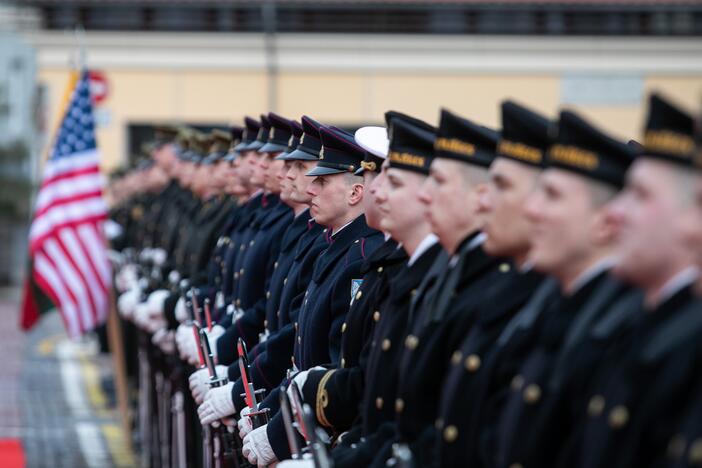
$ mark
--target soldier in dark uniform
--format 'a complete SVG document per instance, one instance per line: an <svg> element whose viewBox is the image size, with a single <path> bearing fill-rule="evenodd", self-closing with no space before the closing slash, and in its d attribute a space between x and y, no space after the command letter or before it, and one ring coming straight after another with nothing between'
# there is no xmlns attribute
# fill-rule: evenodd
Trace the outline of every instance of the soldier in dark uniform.
<svg viewBox="0 0 702 468"><path fill-rule="evenodd" d="M231 349L236 347L237 338L241 337L250 345L258 343L258 336L264 329L266 297L266 283L274 268L274 262L278 255L283 235L293 217L292 209L279 199L280 185L277 174L282 163L278 161L272 162L273 157L284 150L292 134L291 121L272 113L267 117L271 127L264 144L256 150L260 155L258 159L258 169L251 181L255 185L262 184L263 192L262 203L248 233L243 235L240 242L241 248L234 265L233 303L241 312L225 332L221 327L216 334L208 333L212 348L215 354L220 347L228 352L223 356L215 355L220 363L227 364L233 360ZM194 339L190 339L192 352L189 357L192 361L198 357Z"/></svg>
<svg viewBox="0 0 702 468"><path fill-rule="evenodd" d="M487 466L547 466L556 459L572 421L568 419L570 405L575 401L597 357L597 347L583 345L587 331L615 304L619 303L627 288L608 274L614 262L616 226L606 214L606 205L617 193L623 184L626 171L633 157L631 148L601 132L572 112L564 111L560 116L557 135L546 154L546 169L540 179L538 187L526 202L526 210L533 227L529 259L535 269L556 278L559 291L552 294L541 313L540 323L535 331L533 344L522 348L521 364L509 381L513 382L494 420L482 420L483 427L494 425L494 441L483 441L483 454L493 454L494 458L484 461Z"/></svg>
<svg viewBox="0 0 702 468"><path fill-rule="evenodd" d="M443 111L430 172L419 193L425 214L434 232L450 256L447 268L443 270L418 309L411 304L398 362L398 391L394 399L387 401L381 397L374 400L376 411L383 411L388 406L395 415L394 421L381 425L371 441L377 448L376 464L383 464L390 457L392 444L399 441L410 443L416 442L425 428L433 423L438 399L436 382L441 380L449 356L441 356L456 345L451 343L467 323L483 292L501 277L498 260L487 256L481 246L485 238L481 233L482 219L477 212L479 192L484 189L487 175L486 167L493 156L497 139L496 132ZM418 155L401 151L390 153L391 161L404 162L419 161ZM401 120L393 125L393 132L405 125Z"/></svg>
<svg viewBox="0 0 702 468"><path fill-rule="evenodd" d="M667 454L668 460L662 465L677 468L702 466L702 378L699 378L691 393L692 397L686 404L676 424L674 434L669 440ZM695 164L696 173L693 187L695 200L694 207L687 214L683 225L685 241L693 252L696 265L702 269L702 175L700 171L702 165L700 141L699 137L696 150L698 155ZM695 289L697 296L702 292L702 282L698 279ZM695 319L699 319L699 314Z"/></svg>
<svg viewBox="0 0 702 468"><path fill-rule="evenodd" d="M273 216L278 220L278 195L265 193L264 186L266 169L259 164L261 155L254 150L264 145L268 138L270 123L266 115L255 140L244 147L243 154L236 160L240 160L239 169L249 182L250 195L241 212L241 219L230 238L229 250L225 253L223 272L223 298L221 302L231 304L228 315L219 314L218 326L208 334L215 356L219 349L216 345L226 328L233 329L233 315L237 318L243 314L241 307L252 307L258 296L263 296L263 277L241 276L243 264L249 255L248 249L255 243L255 239L268 217ZM180 326L176 336L181 356L192 364L196 364L198 360L197 347L190 327ZM249 280L254 280L250 288L238 288L240 281L246 281L248 286ZM246 302L242 303L242 298L236 295L240 290L252 293L244 298ZM219 360L226 364L230 363L226 354ZM271 243L264 243L264 251ZM268 265L265 259L263 264Z"/></svg>
<svg viewBox="0 0 702 468"><path fill-rule="evenodd" d="M354 366L364 338L363 333L368 324L366 319L374 297L373 291L378 279L384 272L383 267L385 258L395 250L396 244L389 239L365 259L360 271L361 283L356 292L361 291L358 300L352 299L350 308L345 322L341 326L341 343L339 359L336 363L325 363L325 367L345 367L350 368ZM366 149L365 160L361 162L362 166L355 173L364 177L364 187L366 191L363 198L364 212L368 226L375 229L379 228L380 214L373 200L373 180L379 172L384 155L377 156ZM297 374L296 379L301 386L301 379L306 378L309 371L302 371ZM387 138L385 138L385 152L387 147ZM320 367L318 373L326 372ZM377 128L384 133L385 128ZM372 147L370 151L378 151ZM364 165L369 169L364 169Z"/></svg>
<svg viewBox="0 0 702 468"><path fill-rule="evenodd" d="M382 234L368 227L363 212L364 187L361 178L354 174L364 159L365 151L356 144L352 136L340 130L323 127L320 132L323 145L317 165L308 175L315 178L307 190L312 196L311 211L317 222L326 225L330 232L330 246L320 255L315 264L312 280L308 286L295 326L294 365L301 370L337 360L340 352L341 327L349 308L354 283L360 279L360 267L367 256L371 255L382 241ZM285 458L289 454L281 416L276 414L267 425L256 429L244 438L244 454L251 463L267 464L278 457Z"/></svg>
<svg viewBox="0 0 702 468"><path fill-rule="evenodd" d="M305 175L316 166L321 145L319 134L320 124L307 116L302 116L302 134L297 142L293 141L287 152L277 157L284 162L287 169L285 179L290 188L290 200L299 207L305 207L295 221L303 231L296 243L288 240L288 247L283 249L276 263L267 294L271 296L266 305L268 338L250 351L251 369L251 378L257 389L273 391L261 405L272 410L277 410L276 388L291 367L295 331L293 323L304 298L304 293L311 278L313 265L321 251L329 246L324 228L314 221L308 208L311 201L307 189L312 179ZM244 410L243 389L238 366L229 366L229 379L236 382L232 390L232 399L238 411ZM251 429L249 418L242 417L239 422L241 438Z"/></svg>
<svg viewBox="0 0 702 468"><path fill-rule="evenodd" d="M333 404L337 411L334 416L324 417L318 422L337 435L348 429L356 416L358 403L362 395L363 377L359 359L365 346L379 317L378 311L387 291L387 283L402 265L406 255L403 250L398 250L398 242L386 233L384 243L368 257L361 269L362 281L354 295L349 312L341 328L342 335L341 350L338 362L301 372L294 379L302 390L305 400L314 408L317 404L317 395L323 392L336 395L346 403ZM386 129L382 127L364 127L356 132L355 141L366 150L366 157L357 173L363 175L367 193L364 197L366 219L369 226L381 230L380 224L382 216L377 202L376 191L383 178L379 173L387 152L388 142Z"/></svg>
<svg viewBox="0 0 702 468"><path fill-rule="evenodd" d="M503 130L496 153L486 151L467 154L469 161L490 168L489 183L480 198L479 211L485 218L484 230L486 237L484 248L486 252L502 260L499 268L501 276L478 297L478 304L464 310L469 321L461 330L461 334L448 343L440 364L449 365L446 375L437 377L443 384L441 394L437 396L438 410L435 420L425 426L421 438L411 446L417 463L422 466L432 464L452 466L470 459L467 454L480 427L476 422L483 408L479 400L484 391L483 381L490 371L488 355L501 332L532 294L541 281L541 277L530 269L526 261L529 245L530 228L523 209L523 201L533 188L538 175L547 141L548 120L514 103L506 103L503 107ZM457 140L462 128L474 126L444 111L442 118L443 136L437 143L438 150L455 152L462 149L469 149L470 139ZM517 153L507 152L508 147L519 147L522 151ZM532 157L524 157L525 152Z"/></svg>
<svg viewBox="0 0 702 468"><path fill-rule="evenodd" d="M384 172L375 182L379 182L375 195L383 216L381 226L401 244L401 250L394 255L401 260L400 268L395 267L378 294L381 298L372 315L376 323L370 342L366 341L360 360L359 369L362 380L358 383L359 389L344 389L334 381L335 373L322 384L309 388L309 380L304 385L303 392L309 400L315 390L314 409L323 425L337 432L354 422L349 431L343 434L333 454L336 466L360 466L371 461L374 455L374 445L364 440L370 440L383 422L392 421L395 412L391 405L378 408L377 401L392 401L396 393L397 378L396 369L406 330L410 303L418 286L442 249L423 214L417 193L428 174L434 151L434 131L428 124L392 116L389 120L392 136L390 144L390 157L384 164ZM402 154L412 154L414 158L398 157Z"/></svg>
<svg viewBox="0 0 702 468"><path fill-rule="evenodd" d="M290 316L296 317L304 292L311 277L312 266L318 255L328 244L320 226L311 217L307 208L301 210L284 238L291 232L299 237L297 243L289 240L275 262L266 294L266 309L273 309L279 330L268 339L250 352L250 359L255 360L252 368L252 380L259 389L270 390L281 381L290 365L293 347L294 331ZM319 137L319 124L305 115L302 119L304 132L297 144L293 138L288 152L279 155L277 161L290 165L286 177L290 184L289 202L296 208L308 207L312 197L306 191L311 179L305 174L316 165L321 144ZM236 363L228 367L227 373L232 385L213 390L209 408L202 407L201 419L204 424L244 409L243 387ZM193 392L204 393L202 389L193 388ZM215 405L214 400L223 402Z"/></svg>
<svg viewBox="0 0 702 468"><path fill-rule="evenodd" d="M570 460L571 466L651 466L664 462L667 447L674 433L674 419L681 412L699 375L700 356L699 339L699 303L693 297L692 286L699 276L689 246L680 241L683 231L682 221L694 202L694 122L690 115L659 95L650 96L648 117L643 142L644 149L631 166L624 189L612 204L610 213L621 225L618 248L618 261L613 271L619 277L643 289L644 303L636 318L636 324L611 346L590 379L591 384L586 390L582 412L586 415L578 426L577 440Z"/></svg>
<svg viewBox="0 0 702 468"><path fill-rule="evenodd" d="M267 203L274 206L268 208L269 214L261 220L259 230L246 246L244 258L235 274L238 278L234 294L235 307L244 309L243 315L237 319L222 337L223 343L229 343L229 349L234 348L239 337L243 338L250 348L258 341L259 333L263 333L265 329L267 293L270 289L267 283L273 272L275 262L279 254L283 235L294 217L293 212L288 204L280 198L281 189L278 174L284 162L272 159L285 150L292 135L292 125L291 121L271 112L269 119L271 126L266 144L257 150L261 155L258 163L262 168L264 189ZM221 357L220 362L224 364L231 362L229 355Z"/></svg>

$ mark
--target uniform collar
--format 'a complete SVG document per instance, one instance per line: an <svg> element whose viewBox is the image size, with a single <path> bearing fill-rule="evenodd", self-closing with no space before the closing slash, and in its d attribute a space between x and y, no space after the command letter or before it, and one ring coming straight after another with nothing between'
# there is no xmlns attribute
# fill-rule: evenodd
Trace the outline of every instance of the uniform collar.
<svg viewBox="0 0 702 468"><path fill-rule="evenodd" d="M567 296L573 296L581 289L601 273L612 268L616 262L615 257L606 257L599 260L579 274L573 283L572 290L567 292Z"/></svg>
<svg viewBox="0 0 702 468"><path fill-rule="evenodd" d="M414 253L410 257L408 262L408 266L412 266L421 256L435 244L438 242L438 237L434 234L430 232L420 243L417 247Z"/></svg>
<svg viewBox="0 0 702 468"><path fill-rule="evenodd" d="M483 244L487 238L487 235L483 232L476 232L465 239L462 244L466 247L460 246L457 251L451 258L449 262L449 268L454 268L461 256L467 253L472 251Z"/></svg>
<svg viewBox="0 0 702 468"><path fill-rule="evenodd" d="M295 219L298 219L302 217L305 218L306 222L309 220L311 220L311 218L309 214L309 206L302 211L296 215L295 214Z"/></svg>
<svg viewBox="0 0 702 468"><path fill-rule="evenodd" d="M331 238L332 240L336 239L341 231L353 223L357 218L354 218L342 226L335 232L332 233Z"/></svg>
<svg viewBox="0 0 702 468"><path fill-rule="evenodd" d="M689 286L696 281L699 276L699 271L697 267L693 266L686 267L668 280L661 288L659 292L657 305L663 304L684 288Z"/></svg>

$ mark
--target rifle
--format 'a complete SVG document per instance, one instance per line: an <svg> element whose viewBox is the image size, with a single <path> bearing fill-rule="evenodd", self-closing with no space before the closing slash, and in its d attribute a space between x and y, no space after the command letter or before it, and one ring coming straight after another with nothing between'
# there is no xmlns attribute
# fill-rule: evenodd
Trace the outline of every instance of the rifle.
<svg viewBox="0 0 702 468"><path fill-rule="evenodd" d="M171 397L172 412L171 431L171 439L172 443L170 461L173 466L185 468L188 464L189 453L186 434L187 426L185 408L185 398L182 389L178 389L177 377L174 384L174 391ZM181 298L185 301L186 307L190 312L191 317L193 316L192 303L190 302L188 290L191 285L187 279L182 279L179 284ZM179 363L173 363L174 369L170 377L173 379L173 375L178 375L177 369L183 364ZM194 323L190 319L187 323Z"/></svg>
<svg viewBox="0 0 702 468"><path fill-rule="evenodd" d="M208 427L203 428L206 434L211 440L211 452L206 452L204 453L207 458L212 453L212 460L215 468L220 468L233 466L238 467L237 454L240 450L237 446L233 433L230 432L229 427L218 423L213 425L214 431ZM210 378L209 385L212 388L222 387L228 383L228 377L217 377L214 361L214 357L206 334L203 329L199 329L198 339L199 351L204 360L204 364L207 369ZM206 298L205 302L206 308L209 302Z"/></svg>
<svg viewBox="0 0 702 468"><path fill-rule="evenodd" d="M237 348L239 356L239 366L243 385L245 391L242 395L245 399L246 404L251 411L246 415L251 419L253 429L257 428L267 424L269 408L258 409L258 397L262 396L263 389L256 391L251 381L250 370L250 365L248 361L246 346L242 338L238 338Z"/></svg>
<svg viewBox="0 0 702 468"><path fill-rule="evenodd" d="M327 450L327 446L329 439L325 431L317 426L315 416L308 404L303 404L302 409L302 415L309 437L308 444L314 460L315 468L332 468L333 463Z"/></svg>
<svg viewBox="0 0 702 468"><path fill-rule="evenodd" d="M194 287L190 287L190 295L193 307L192 306L193 314L192 318L198 324L198 326L202 326L203 323L199 306L196 291Z"/></svg>
<svg viewBox="0 0 702 468"><path fill-rule="evenodd" d="M296 437L292 418L292 412L290 406L290 402L284 387L281 387L279 394L280 400L280 411L283 419L288 446L291 453L292 459L302 459L300 448Z"/></svg>
<svg viewBox="0 0 702 468"><path fill-rule="evenodd" d="M198 323L192 322L192 328L195 342L197 346L199 366L199 369L207 368L210 373L210 379L212 379L212 373L215 369L211 369L205 358L206 352L203 342L207 342L207 338L203 331L199 327ZM213 459L216 457L213 452L212 433L209 425L204 425L202 433L203 443L202 450L203 468L211 468L213 464Z"/></svg>
<svg viewBox="0 0 702 468"><path fill-rule="evenodd" d="M292 390L292 395L291 404L296 421L296 425L298 429L309 445L310 437L309 432L305 421L303 417L303 402L300 389L295 381L291 381L290 386Z"/></svg>
<svg viewBox="0 0 702 468"><path fill-rule="evenodd" d="M206 324L208 331L212 332L213 323L211 314L210 303L210 299L205 297L204 302L204 310L205 314Z"/></svg>

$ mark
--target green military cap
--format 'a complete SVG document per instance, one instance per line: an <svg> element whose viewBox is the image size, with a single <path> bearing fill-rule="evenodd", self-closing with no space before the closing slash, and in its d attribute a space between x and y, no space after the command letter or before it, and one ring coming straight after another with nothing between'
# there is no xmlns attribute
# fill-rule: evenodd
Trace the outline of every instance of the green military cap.
<svg viewBox="0 0 702 468"><path fill-rule="evenodd" d="M209 148L209 152L203 161L203 164L213 164L217 162L227 155L227 153L231 145L231 133L218 129L214 129L210 134L212 142Z"/></svg>
<svg viewBox="0 0 702 468"><path fill-rule="evenodd" d="M166 144L174 142L179 134L179 130L177 126L173 125L158 125L154 127L154 139L153 143L155 148L157 148Z"/></svg>
<svg viewBox="0 0 702 468"><path fill-rule="evenodd" d="M190 146L190 142L191 134L195 131L188 127L180 127L177 135L174 141L175 145L175 151L178 158L184 161L189 161L187 154Z"/></svg>

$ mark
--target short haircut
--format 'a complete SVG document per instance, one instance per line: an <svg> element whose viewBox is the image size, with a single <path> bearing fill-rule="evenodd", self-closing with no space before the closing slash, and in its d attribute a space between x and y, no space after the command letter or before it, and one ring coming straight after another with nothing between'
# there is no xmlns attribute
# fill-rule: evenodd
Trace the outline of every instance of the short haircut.
<svg viewBox="0 0 702 468"><path fill-rule="evenodd" d="M465 183L471 188L473 188L479 185L487 183L489 179L489 175L486 168L470 165L462 163L458 163L456 167L460 167L460 171Z"/></svg>
<svg viewBox="0 0 702 468"><path fill-rule="evenodd" d="M590 192L591 202L594 208L599 209L613 199L618 193L619 189L609 184L603 182L589 179L588 182Z"/></svg>
<svg viewBox="0 0 702 468"><path fill-rule="evenodd" d="M345 172L343 173L346 184L350 186L355 184L359 184L363 185L364 184L364 180L362 176L349 172Z"/></svg>

